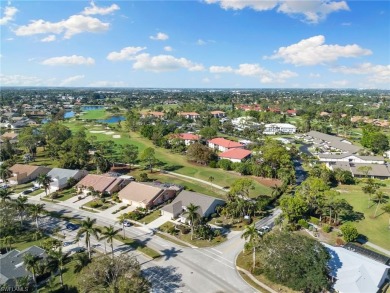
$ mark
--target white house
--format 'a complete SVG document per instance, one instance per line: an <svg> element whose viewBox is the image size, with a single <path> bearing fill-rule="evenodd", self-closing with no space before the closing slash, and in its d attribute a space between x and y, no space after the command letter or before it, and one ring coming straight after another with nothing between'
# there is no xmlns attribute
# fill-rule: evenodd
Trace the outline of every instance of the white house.
<svg viewBox="0 0 390 293"><path fill-rule="evenodd" d="M385 162L383 157L377 156L361 156L354 154L323 154L319 153L318 157L321 162L346 162L355 163L376 164L384 164Z"/></svg>
<svg viewBox="0 0 390 293"><path fill-rule="evenodd" d="M235 148L243 148L244 146L244 145L238 142L233 141L222 138L215 138L213 139L208 141L208 145L209 147L218 151L224 152L230 149Z"/></svg>
<svg viewBox="0 0 390 293"><path fill-rule="evenodd" d="M50 184L50 192L53 192L67 187L68 185L68 181L71 177L77 181L81 180L84 177L89 173L85 170L76 170L57 168L53 168L47 175L51 177L52 182Z"/></svg>
<svg viewBox="0 0 390 293"><path fill-rule="evenodd" d="M296 133L296 128L294 125L286 123L272 123L270 124L265 124L265 128L263 133L268 135L283 134L292 134Z"/></svg>
<svg viewBox="0 0 390 293"><path fill-rule="evenodd" d="M234 163L235 162L241 162L246 159L247 159L251 156L252 152L248 150L239 148L234 148L232 149L231 149L218 155L219 159L225 159L229 160Z"/></svg>
<svg viewBox="0 0 390 293"><path fill-rule="evenodd" d="M389 150L384 153L384 157L390 158L390 150Z"/></svg>

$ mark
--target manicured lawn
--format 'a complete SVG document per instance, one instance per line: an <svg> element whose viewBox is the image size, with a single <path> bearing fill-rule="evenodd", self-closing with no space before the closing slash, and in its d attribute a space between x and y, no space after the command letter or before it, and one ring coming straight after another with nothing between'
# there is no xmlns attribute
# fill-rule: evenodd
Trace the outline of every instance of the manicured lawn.
<svg viewBox="0 0 390 293"><path fill-rule="evenodd" d="M151 222L155 220L161 216L161 214L160 210L156 210L154 211L150 214L139 220L139 222L141 222L145 224L149 224Z"/></svg>
<svg viewBox="0 0 390 293"><path fill-rule="evenodd" d="M74 272L74 268L76 264L76 262L71 259L68 263L65 264L63 272L63 278L64 286L66 286L69 288L65 291L63 288L64 292L77 292L77 291L76 287L78 282L77 273ZM56 286L54 289L54 291L50 291L50 289L45 287L42 288L37 291L41 293L52 292L63 292L58 290L60 290L60 279L58 274L55 278L55 282Z"/></svg>
<svg viewBox="0 0 390 293"><path fill-rule="evenodd" d="M51 238L45 235L40 239L36 240L34 240L34 236L32 232L29 232L29 234L25 234L21 235L15 237L15 243L12 244L12 248L14 249L23 250L29 247L34 245L39 246L41 246L44 240Z"/></svg>
<svg viewBox="0 0 390 293"><path fill-rule="evenodd" d="M100 108L102 109L99 109L87 111L79 117L82 119L104 119L110 115L104 108Z"/></svg>
<svg viewBox="0 0 390 293"><path fill-rule="evenodd" d="M30 183L20 184L13 187L12 188L12 189L16 194L21 192L32 187L33 187L33 183L31 181Z"/></svg>
<svg viewBox="0 0 390 293"><path fill-rule="evenodd" d="M139 241L134 239L128 238L123 239L122 236L117 235L115 238L116 239L122 242L127 245L131 246L133 248L145 254L154 259L160 257L161 255L160 253L146 246L146 245Z"/></svg>
<svg viewBox="0 0 390 293"><path fill-rule="evenodd" d="M364 219L354 223L358 230L358 232L368 237L369 241L386 249L390 250L389 231L389 215L384 213L379 207L376 219L373 217L375 212L376 206L372 201L368 207L368 195L364 194L361 188L364 184L360 184L358 185L342 185L337 188L341 193L341 197L346 199L354 208L355 211L364 213ZM379 188L386 193L384 194L390 195L390 189L388 183L387 186Z"/></svg>
<svg viewBox="0 0 390 293"><path fill-rule="evenodd" d="M59 192L59 194L62 196L58 198L56 198L56 200L63 201L67 200L77 195L77 192L74 191L73 188L69 188L71 189L66 189Z"/></svg>
<svg viewBox="0 0 390 293"><path fill-rule="evenodd" d="M41 193L43 193L46 191L42 188L39 189L34 191L28 194L28 196L33 196L37 195Z"/></svg>

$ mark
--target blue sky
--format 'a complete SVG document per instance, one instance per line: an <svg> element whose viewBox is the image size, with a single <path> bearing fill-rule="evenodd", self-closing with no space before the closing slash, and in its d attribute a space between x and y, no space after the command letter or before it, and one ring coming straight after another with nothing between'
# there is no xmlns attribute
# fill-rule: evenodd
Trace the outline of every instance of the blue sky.
<svg viewBox="0 0 390 293"><path fill-rule="evenodd" d="M0 83L6 86L50 86L131 87L252 88L390 88L390 1L280 0L201 0L190 1L1 1L0 21L1 37L1 68Z"/></svg>

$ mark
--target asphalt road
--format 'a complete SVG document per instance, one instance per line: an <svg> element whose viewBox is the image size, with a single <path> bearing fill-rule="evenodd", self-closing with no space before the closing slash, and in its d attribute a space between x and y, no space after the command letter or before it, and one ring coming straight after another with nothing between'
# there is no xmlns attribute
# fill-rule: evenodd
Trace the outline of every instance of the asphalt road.
<svg viewBox="0 0 390 293"><path fill-rule="evenodd" d="M154 235L150 230L144 227L132 227L125 228L126 236L137 239L144 242L147 246L160 252L164 256L157 260L152 260L137 251L133 251L127 246L119 242L114 242L115 252L118 256L123 253L131 253L135 255L140 263L143 271L151 280L153 285L153 292L157 293L168 292L200 292L204 293L229 292L258 292L242 280L235 268L235 259L237 254L243 249L244 241L240 236L241 232L233 232L229 235L229 239L221 245L211 248L189 248L180 246ZM45 202L45 208L49 211L56 211L79 220L88 216L97 219L97 224L102 226L113 225L121 229L121 225L112 220L100 217L96 214L81 210L77 210L62 206L56 203ZM57 226L64 228L64 222L55 218L46 217L41 219L42 223L42 227L53 228ZM97 250L104 252L104 241L100 242L93 238L91 244L95 246ZM66 234L65 242L74 240L77 231L69 232L63 230ZM79 240L81 242L67 248L72 249L79 245L83 245L83 240ZM110 252L111 248L108 244L105 249ZM43 203L40 201L31 201L31 203Z"/></svg>

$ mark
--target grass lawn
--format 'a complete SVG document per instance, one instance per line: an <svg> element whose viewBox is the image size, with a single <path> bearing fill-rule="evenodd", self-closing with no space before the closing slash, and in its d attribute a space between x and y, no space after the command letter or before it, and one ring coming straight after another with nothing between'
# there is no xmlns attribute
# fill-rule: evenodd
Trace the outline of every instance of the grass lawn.
<svg viewBox="0 0 390 293"><path fill-rule="evenodd" d="M262 274L253 274L254 277L271 288L278 292L291 293L298 293L298 291L295 291L289 288L279 284L274 283L270 281ZM236 263L236 265L250 272L251 272L252 268L252 255L253 257L252 251L245 251L247 252L242 252L238 255ZM261 292L266 291L263 289L261 289Z"/></svg>
<svg viewBox="0 0 390 293"><path fill-rule="evenodd" d="M364 184L359 184L357 185L341 185L336 189L341 192L341 197L345 199L353 206L355 211L364 213L364 219L354 224L358 230L358 232L368 237L369 241L386 249L390 250L390 243L388 235L389 231L388 229L389 223L389 215L384 213L379 207L376 219L373 217L375 212L376 206L372 201L368 208L368 196L363 193L361 188ZM390 194L390 188L388 183L387 186L379 188L386 194Z"/></svg>
<svg viewBox="0 0 390 293"><path fill-rule="evenodd" d="M28 196L33 196L37 195L41 193L43 193L46 191L42 188L39 189L34 191L28 194Z"/></svg>
<svg viewBox="0 0 390 293"><path fill-rule="evenodd" d="M153 147L155 150L156 158L164 164L165 164L164 169L170 169L177 173L208 181L209 176L215 177L213 183L222 186L229 186L236 180L243 177L232 172L227 172L221 169L211 168L204 166L195 165L187 161L184 155L172 153L168 150L154 146L152 142L147 139L142 137L138 133L130 132L130 138L128 133L115 131L115 135L120 133L121 137L113 140L112 136L104 133L92 133L88 132L87 136L95 135L98 141L105 141L112 140L118 145L131 144L137 146L141 153L146 147ZM260 194L265 194L270 195L271 189L257 182L254 182L256 188L251 193L252 196L256 196ZM77 122L67 122L66 126L75 131L83 126L83 123ZM89 130L102 130L102 128L96 127Z"/></svg>
<svg viewBox="0 0 390 293"><path fill-rule="evenodd" d="M31 182L23 184L21 184L17 185L13 187L12 188L13 192L16 193L16 194L21 192L32 187L33 187L33 183Z"/></svg>
<svg viewBox="0 0 390 293"><path fill-rule="evenodd" d="M132 247L133 248L145 254L154 259L160 257L161 255L160 253L146 246L146 245L139 241L134 239L128 238L123 239L122 236L117 235L115 238L116 239L121 242Z"/></svg>
<svg viewBox="0 0 390 293"><path fill-rule="evenodd" d="M150 214L139 220L139 222L141 222L145 224L149 224L151 222L155 220L161 216L161 214L160 210L156 210L154 211Z"/></svg>
<svg viewBox="0 0 390 293"><path fill-rule="evenodd" d="M26 234L18 235L15 240L15 243L12 244L12 248L14 249L23 250L33 245L40 246L42 245L43 241L50 238L49 236L43 235L43 237L42 238L38 240L34 240L34 236L32 232L29 232L29 234Z"/></svg>
<svg viewBox="0 0 390 293"><path fill-rule="evenodd" d="M77 192L74 191L73 188L68 188L70 189L61 190L63 191L58 192L61 197L56 198L56 200L63 201L67 200L77 195Z"/></svg>
<svg viewBox="0 0 390 293"><path fill-rule="evenodd" d="M105 119L105 118L110 116L112 114L109 114L104 108L100 108L102 109L90 110L85 112L85 114L80 115L80 118L83 119Z"/></svg>
<svg viewBox="0 0 390 293"><path fill-rule="evenodd" d="M66 286L69 288L65 291L63 288L63 292L74 292L78 292L77 291L76 287L78 282L77 273L74 272L74 268L76 264L76 262L71 259L68 263L65 264L63 272L63 278L64 286ZM60 278L58 274L55 278L55 281L56 287L51 290L55 289L52 291L48 288L43 287L37 291L41 293L51 292L62 292L62 291L60 291Z"/></svg>

